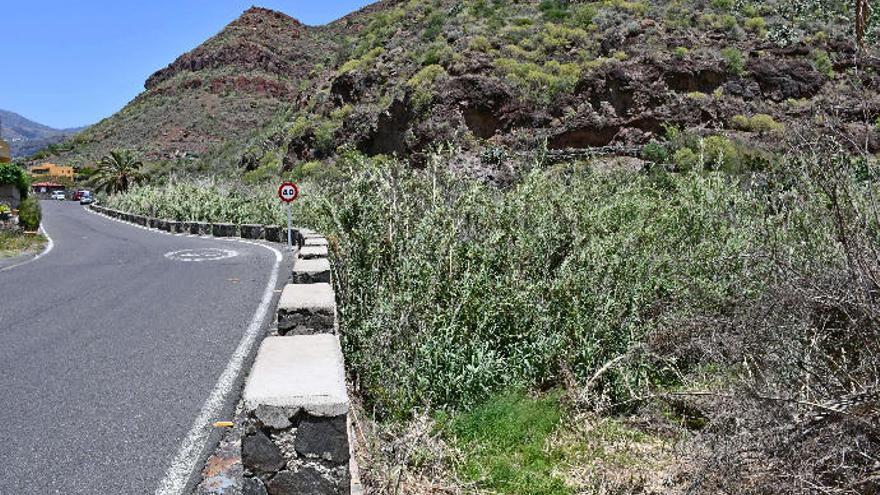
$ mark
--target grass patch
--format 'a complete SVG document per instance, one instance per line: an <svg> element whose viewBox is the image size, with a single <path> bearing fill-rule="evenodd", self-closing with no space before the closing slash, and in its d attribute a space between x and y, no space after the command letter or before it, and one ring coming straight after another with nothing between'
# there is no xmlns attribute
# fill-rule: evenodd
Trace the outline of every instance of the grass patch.
<svg viewBox="0 0 880 495"><path fill-rule="evenodd" d="M26 253L40 251L46 243L45 237L40 234L29 234L20 232L5 230L0 230L0 259L15 256Z"/></svg>
<svg viewBox="0 0 880 495"><path fill-rule="evenodd" d="M562 455L561 451L546 448L547 441L560 424L563 412L558 401L558 393L539 398L531 398L519 392L510 392L496 397L468 413L459 415L450 421L446 427L464 453L457 468L460 476L494 493L542 495L565 495L573 493L553 470Z"/></svg>

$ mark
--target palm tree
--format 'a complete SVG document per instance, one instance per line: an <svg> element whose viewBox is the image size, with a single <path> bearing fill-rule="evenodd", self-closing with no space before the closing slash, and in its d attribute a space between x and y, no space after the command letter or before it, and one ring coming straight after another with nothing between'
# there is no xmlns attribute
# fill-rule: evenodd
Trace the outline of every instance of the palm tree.
<svg viewBox="0 0 880 495"><path fill-rule="evenodd" d="M129 187L143 180L144 176L140 170L143 164L130 150L111 151L99 161L97 169L91 178L97 190L101 190L112 194L126 191Z"/></svg>

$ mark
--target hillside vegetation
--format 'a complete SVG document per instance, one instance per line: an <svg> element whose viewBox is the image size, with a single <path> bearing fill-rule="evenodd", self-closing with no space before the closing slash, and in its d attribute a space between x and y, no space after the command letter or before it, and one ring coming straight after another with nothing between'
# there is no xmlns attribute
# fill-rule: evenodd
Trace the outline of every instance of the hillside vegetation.
<svg viewBox="0 0 880 495"><path fill-rule="evenodd" d="M296 220L329 235L349 378L357 397L363 476L374 493L498 493L521 494L618 493L877 493L880 489L877 425L880 328L878 258L878 87L875 24L869 23L863 51L853 39L851 3L821 0L755 2L715 0L565 2L561 1L409 0L378 3L324 27L305 27L272 12L253 8L221 34L153 76L139 104L113 119L141 119L168 85L218 71L271 72L290 84L291 92L245 114L260 124L229 129L229 135L182 161L154 160L151 182L107 199L109 206L181 220L283 223L283 210L272 194L279 178L300 180L304 197L295 204ZM83 158L114 141L73 144L68 156ZM233 39L242 25L267 32L263 41ZM206 91L166 94L178 108ZM244 103L255 94L239 88L223 97ZM186 110L173 118L201 119L213 114Z"/></svg>

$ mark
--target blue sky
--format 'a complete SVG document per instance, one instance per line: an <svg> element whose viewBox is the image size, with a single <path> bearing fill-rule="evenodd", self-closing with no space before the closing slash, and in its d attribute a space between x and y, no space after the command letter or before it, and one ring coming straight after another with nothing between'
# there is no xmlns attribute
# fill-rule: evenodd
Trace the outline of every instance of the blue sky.
<svg viewBox="0 0 880 495"><path fill-rule="evenodd" d="M42 0L20 1L6 0L0 12L4 48L0 57L0 108L13 111L40 123L59 128L75 127L91 124L117 111L141 91L148 76L218 32L252 5L255 1L219 0ZM281 11L309 25L325 24L372 2L364 0L265 0L255 5Z"/></svg>

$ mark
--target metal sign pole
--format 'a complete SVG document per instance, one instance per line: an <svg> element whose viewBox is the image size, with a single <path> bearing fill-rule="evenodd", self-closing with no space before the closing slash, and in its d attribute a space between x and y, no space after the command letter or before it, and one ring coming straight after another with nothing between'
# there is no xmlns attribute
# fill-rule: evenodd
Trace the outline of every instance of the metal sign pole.
<svg viewBox="0 0 880 495"><path fill-rule="evenodd" d="M288 225L287 234L288 246L292 251L292 210L291 203L287 202L287 215Z"/></svg>

